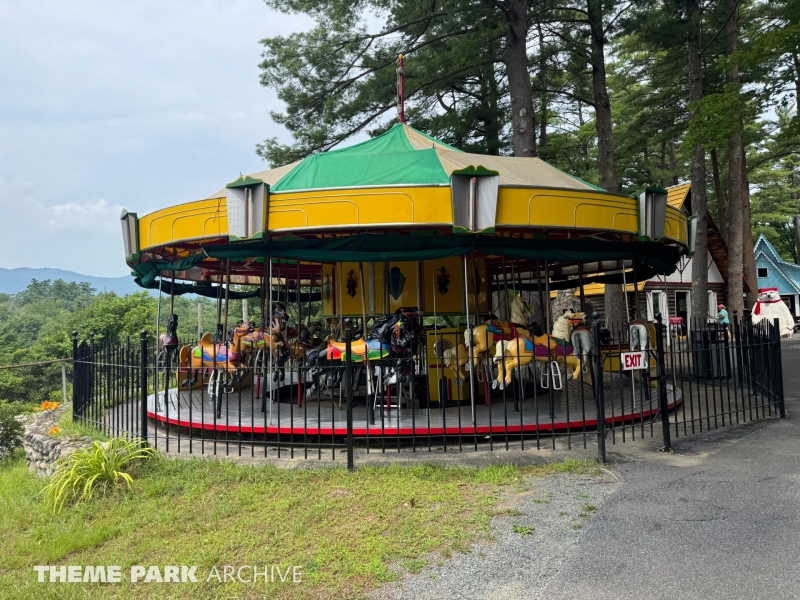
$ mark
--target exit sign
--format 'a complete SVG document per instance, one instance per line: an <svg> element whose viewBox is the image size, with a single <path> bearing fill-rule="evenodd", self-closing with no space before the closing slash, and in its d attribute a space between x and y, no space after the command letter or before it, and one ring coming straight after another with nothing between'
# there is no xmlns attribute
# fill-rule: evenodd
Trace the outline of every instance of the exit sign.
<svg viewBox="0 0 800 600"><path fill-rule="evenodd" d="M628 370L643 369L647 368L646 354L643 350L638 352L633 352L621 353L621 361L623 370Z"/></svg>

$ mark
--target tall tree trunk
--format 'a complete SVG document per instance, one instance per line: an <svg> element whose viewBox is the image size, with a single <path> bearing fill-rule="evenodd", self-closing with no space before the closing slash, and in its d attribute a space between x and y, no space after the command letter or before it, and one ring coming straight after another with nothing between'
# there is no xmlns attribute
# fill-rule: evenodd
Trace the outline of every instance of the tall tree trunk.
<svg viewBox="0 0 800 600"><path fill-rule="evenodd" d="M611 110L606 80L604 49L604 32L602 0L587 0L587 10L590 33L590 56L592 71L593 97L595 108L595 120L598 139L598 156L599 186L610 192L617 192L618 188L615 173ZM606 326L611 326L628 320L625 309L625 291L622 285L606 284L604 296Z"/></svg>
<svg viewBox="0 0 800 600"><path fill-rule="evenodd" d="M484 72L481 81L481 92L483 96L481 111L481 119L484 126L487 154L492 155L499 155L501 142L500 141L499 113L497 103L497 84L493 65L487 65L483 70Z"/></svg>
<svg viewBox="0 0 800 600"><path fill-rule="evenodd" d="M746 164L746 155L743 146L742 151L742 187L743 203L745 208L743 216L743 227L742 231L743 241L742 249L743 255L743 269L745 278L749 284L750 290L746 295L746 307L751 307L756 303L758 286L757 281L757 274L754 256L754 241L752 233L752 226L749 187Z"/></svg>
<svg viewBox="0 0 800 600"><path fill-rule="evenodd" d="M590 56L592 71L593 97L595 106L596 127L598 138L598 154L599 186L611 192L617 192L618 188L615 175L614 152L612 137L612 123L610 101L607 88L604 52L604 33L602 0L588 0L587 4L588 22L590 30Z"/></svg>
<svg viewBox="0 0 800 600"><path fill-rule="evenodd" d="M541 24L541 20L537 18L537 27L539 39L539 51L540 55L539 66L539 76L541 91L541 107L540 132L538 150L541 153L547 145L547 122L548 100L547 91L546 60L544 52L544 41Z"/></svg>
<svg viewBox="0 0 800 600"><path fill-rule="evenodd" d="M795 75L796 97L796 114L800 114L800 54L796 51L792 53L794 68L795 66ZM800 249L798 249L799 254L800 253Z"/></svg>
<svg viewBox="0 0 800 600"><path fill-rule="evenodd" d="M691 303L691 313L700 323L704 323L704 318L712 310L708 302L708 249L707 244L708 234L706 175L706 160L705 151L701 143L694 146L691 162L691 190L692 212L697 219L697 232L692 272ZM699 0L687 0L687 10L689 21L689 55L688 59L689 73L689 102L692 107L690 118L698 118L697 112L691 103L696 103L704 97L703 82L701 19Z"/></svg>
<svg viewBox="0 0 800 600"><path fill-rule="evenodd" d="M722 190L719 165L716 148L712 148L710 152L711 156L712 168L714 187L714 191L716 199L718 212L718 226L723 237L727 241L728 222L727 211L727 198Z"/></svg>
<svg viewBox="0 0 800 600"><path fill-rule="evenodd" d="M571 289L559 290L557 291L556 296L551 302L551 312L553 316L553 321L559 318L563 313L565 309L569 309L574 312L579 310L579 300L574 297L574 294L577 288L569 288Z"/></svg>
<svg viewBox="0 0 800 600"><path fill-rule="evenodd" d="M794 255L796 264L800 264L800 215L795 215L793 221L794 227L795 249Z"/></svg>
<svg viewBox="0 0 800 600"><path fill-rule="evenodd" d="M527 43L528 27L527 0L507 0L503 3L507 10L506 15L508 23L504 61L506 66L512 113L512 148L515 157L533 157L537 156L535 129L536 125L533 107L531 83L528 68Z"/></svg>
<svg viewBox="0 0 800 600"><path fill-rule="evenodd" d="M743 293L743 235L744 199L742 191L743 175L742 154L743 150L741 130L741 116L737 107L730 116L734 126L734 130L729 139L729 167L728 171L729 207L729 262L728 285L729 308L742 316L744 308ZM726 11L727 21L725 27L727 42L726 54L730 57L736 53L738 46L738 0L726 0ZM732 89L738 101L740 82L738 65L733 61L726 74L726 82Z"/></svg>
<svg viewBox="0 0 800 600"><path fill-rule="evenodd" d="M670 171L672 172L671 185L675 186L679 184L679 178L677 172L677 163L676 150L675 139L670 140Z"/></svg>

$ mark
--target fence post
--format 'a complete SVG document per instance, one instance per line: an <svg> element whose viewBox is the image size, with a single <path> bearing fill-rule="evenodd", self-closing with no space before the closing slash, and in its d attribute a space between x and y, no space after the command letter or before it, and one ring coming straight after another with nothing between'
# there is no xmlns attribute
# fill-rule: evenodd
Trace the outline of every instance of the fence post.
<svg viewBox="0 0 800 600"><path fill-rule="evenodd" d="M669 420L668 403L666 389L666 373L664 347L663 325L662 324L663 318L661 314L656 313L657 367L658 393L659 412L661 416L663 441L663 451L671 451L671 441L669 425ZM691 333L689 333L689 339L691 339Z"/></svg>
<svg viewBox="0 0 800 600"><path fill-rule="evenodd" d="M78 401L79 391L80 387L79 380L81 370L79 365L78 348L78 331L72 331L72 346L73 368L73 391L72 395L73 409L73 421L77 421L78 414L82 411Z"/></svg>
<svg viewBox="0 0 800 600"><path fill-rule="evenodd" d="M66 404L68 400L67 395L67 389L66 366L66 359L62 359L61 363L62 383L62 401Z"/></svg>
<svg viewBox="0 0 800 600"><path fill-rule="evenodd" d="M602 463L606 463L606 429L603 378L603 359L600 349L600 339L599 314L595 311L592 315L593 322L592 327L592 335L595 359L594 380L595 393L597 416L597 436L598 458Z"/></svg>
<svg viewBox="0 0 800 600"><path fill-rule="evenodd" d="M351 330L347 329L345 335L345 374L346 398L347 442L346 440L347 452L347 467L349 471L354 471L353 440L353 410L352 377ZM369 397L366 402L369 404Z"/></svg>
<svg viewBox="0 0 800 600"><path fill-rule="evenodd" d="M140 388L141 396L140 417L141 421L140 426L140 436L143 442L147 443L148 434L147 407L148 388L147 381L147 371L148 353L147 334L146 330L142 330L140 334L140 349L141 353L140 360Z"/></svg>
<svg viewBox="0 0 800 600"><path fill-rule="evenodd" d="M778 396L778 400L779 414L782 419L786 417L784 396L781 355L781 340L780 321L777 317L774 321L774 344L775 352L773 358L773 362L777 378L775 391Z"/></svg>

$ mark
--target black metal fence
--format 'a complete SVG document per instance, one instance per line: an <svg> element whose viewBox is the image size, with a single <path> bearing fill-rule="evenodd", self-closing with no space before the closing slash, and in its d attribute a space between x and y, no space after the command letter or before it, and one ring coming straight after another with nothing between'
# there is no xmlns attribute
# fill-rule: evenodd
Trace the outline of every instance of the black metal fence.
<svg viewBox="0 0 800 600"><path fill-rule="evenodd" d="M776 324L733 318L730 328L694 323L686 330L634 321L608 331L596 324L571 340L571 347L559 342L541 352L522 341L506 349L504 358L497 362L494 349L479 355L492 341L485 329L428 329L416 343L413 355L396 349L393 356L359 359L351 351L359 342L347 339L340 357L334 350L321 361L291 345L288 355L265 350L242 353L241 360L200 365L191 355L205 351L192 340L181 340L184 351L166 352L143 332L140 339L120 342L74 339L72 392L74 419L97 427L112 436L139 436L161 451L176 453L346 460L351 467L360 456L377 452L458 452L474 450L565 448L596 446L603 461L607 446L651 437L668 449L672 439L757 419L784 415L779 333ZM465 336L474 340L465 347Z"/></svg>

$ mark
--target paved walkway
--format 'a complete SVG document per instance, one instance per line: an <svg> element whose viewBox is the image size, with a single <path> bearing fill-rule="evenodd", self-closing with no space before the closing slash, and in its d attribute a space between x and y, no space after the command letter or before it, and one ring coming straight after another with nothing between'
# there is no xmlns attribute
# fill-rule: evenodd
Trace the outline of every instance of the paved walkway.
<svg viewBox="0 0 800 600"><path fill-rule="evenodd" d="M501 521L495 522L496 550L513 546L515 556L505 555L508 568L497 568L496 562L505 558L483 548L466 557L456 557L437 570L447 573L445 587L440 573L423 571L377 593L375 597L412 597L513 598L524 588L526 597L553 599L695 599L738 598L757 599L800 598L800 459L800 339L783 342L783 359L788 418L744 425L677 440L674 454L657 453L655 440L611 447L609 455L622 482L609 495L589 493L598 504L598 512L582 526L579 539L567 541L554 552L559 559L537 557L536 548L554 541L534 535L522 537ZM536 581L524 585L530 572L540 574ZM536 513L530 512L526 519L535 527Z"/></svg>

